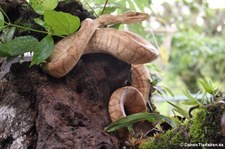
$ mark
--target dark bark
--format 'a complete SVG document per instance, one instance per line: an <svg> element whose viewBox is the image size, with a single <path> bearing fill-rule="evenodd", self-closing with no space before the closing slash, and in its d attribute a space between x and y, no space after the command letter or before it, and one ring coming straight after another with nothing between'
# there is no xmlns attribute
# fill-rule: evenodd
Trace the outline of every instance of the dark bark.
<svg viewBox="0 0 225 149"><path fill-rule="evenodd" d="M103 128L110 123L108 112L108 100L112 92L116 89L123 86L126 81L129 77L130 65L120 61L110 56L102 54L93 54L84 56L70 73L61 79L56 79L44 73L41 68L37 66L30 68L28 63L19 64L17 63L12 65L10 71L0 82L0 148L17 148L19 145L22 148L72 148L118 148L119 142L116 137L105 132Z"/></svg>

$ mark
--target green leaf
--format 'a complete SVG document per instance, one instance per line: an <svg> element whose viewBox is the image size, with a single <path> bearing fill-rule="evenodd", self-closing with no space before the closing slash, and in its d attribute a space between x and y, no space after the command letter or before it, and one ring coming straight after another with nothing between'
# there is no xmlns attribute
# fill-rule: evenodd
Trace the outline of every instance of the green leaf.
<svg viewBox="0 0 225 149"><path fill-rule="evenodd" d="M198 101L197 100L193 100L189 99L190 100L183 101L182 104L187 105L195 106L198 105Z"/></svg>
<svg viewBox="0 0 225 149"><path fill-rule="evenodd" d="M39 25L43 27L44 27L45 22L39 18L34 18L34 22Z"/></svg>
<svg viewBox="0 0 225 149"><path fill-rule="evenodd" d="M130 0L128 0L129 8L133 11L137 11L135 7L134 2Z"/></svg>
<svg viewBox="0 0 225 149"><path fill-rule="evenodd" d="M182 121L177 118L179 117L171 117L171 118L176 124L181 125L182 125Z"/></svg>
<svg viewBox="0 0 225 149"><path fill-rule="evenodd" d="M185 96L189 98L190 99L182 102L182 103L186 105L194 106L198 105L202 107L204 107L204 106L197 98L193 97L191 93L189 92L191 91L185 90L182 91ZM196 94L196 96L201 93L199 92Z"/></svg>
<svg viewBox="0 0 225 149"><path fill-rule="evenodd" d="M129 30L133 32L138 34L139 35L143 37L146 37L146 32L144 28L141 23L137 23L133 24L129 24L127 25Z"/></svg>
<svg viewBox="0 0 225 149"><path fill-rule="evenodd" d="M104 9L104 13L102 14L110 14L116 10L118 8L114 7L107 7Z"/></svg>
<svg viewBox="0 0 225 149"><path fill-rule="evenodd" d="M3 29L4 25L4 17L1 11L0 12L0 30Z"/></svg>
<svg viewBox="0 0 225 149"><path fill-rule="evenodd" d="M162 86L170 96L174 97L174 95L172 91L168 88L164 86Z"/></svg>
<svg viewBox="0 0 225 149"><path fill-rule="evenodd" d="M140 0L142 1L138 0L134 0L135 2L135 3L139 9L143 12L144 12L144 8L147 7L147 8L150 7L151 1L147 0Z"/></svg>
<svg viewBox="0 0 225 149"><path fill-rule="evenodd" d="M0 44L0 57L10 57L10 55L9 51L10 51L9 47L8 47L4 44Z"/></svg>
<svg viewBox="0 0 225 149"><path fill-rule="evenodd" d="M186 111L180 107L168 101L167 102L174 107L174 110L183 116L188 119L190 119L190 117L187 111Z"/></svg>
<svg viewBox="0 0 225 149"><path fill-rule="evenodd" d="M110 27L110 28L114 28L118 30L119 30L119 28L121 24L115 24L111 26Z"/></svg>
<svg viewBox="0 0 225 149"><path fill-rule="evenodd" d="M172 127L176 127L176 125L174 121L173 121L169 118L165 116L159 114L153 113L135 113L137 114L128 115L128 116L118 120L119 121L116 121L112 123L106 127L105 128L106 131L108 132L112 132L117 130L121 128L128 127L129 127L133 124L139 121L146 120L151 121L149 122L158 121L162 121L166 122L172 126Z"/></svg>
<svg viewBox="0 0 225 149"><path fill-rule="evenodd" d="M4 42L7 42L12 40L13 39L16 28L17 27L13 27L11 28L7 28L3 34L5 35L3 35L4 37Z"/></svg>
<svg viewBox="0 0 225 149"><path fill-rule="evenodd" d="M32 66L36 64L41 64L39 63L45 62L45 61L51 54L54 46L54 42L52 37L48 35L40 41L35 50L34 54L32 58L32 62L31 62L30 66Z"/></svg>
<svg viewBox="0 0 225 149"><path fill-rule="evenodd" d="M193 101L197 101L198 100L194 97L192 95L190 92L191 91L185 90L181 91L183 92L183 94L191 100Z"/></svg>
<svg viewBox="0 0 225 149"><path fill-rule="evenodd" d="M205 91L211 94L213 94L216 89L213 87L212 82L208 82L201 79L198 80L198 81L204 89Z"/></svg>
<svg viewBox="0 0 225 149"><path fill-rule="evenodd" d="M0 37L0 39L2 42L3 43L7 42L13 39L13 38L15 31L16 28L14 27L10 27L12 28L5 28Z"/></svg>
<svg viewBox="0 0 225 149"><path fill-rule="evenodd" d="M51 10L55 9L58 4L58 0L30 0L29 2L32 8L33 8L35 12L41 15L44 14L44 11Z"/></svg>
<svg viewBox="0 0 225 149"><path fill-rule="evenodd" d="M44 21L48 27L48 30L53 32L54 35L69 35L76 31L79 28L80 24L80 20L79 18L68 13L53 11L46 11L44 14Z"/></svg>
<svg viewBox="0 0 225 149"><path fill-rule="evenodd" d="M32 36L20 36L22 37L18 37L12 40L7 42L4 44L0 44L0 56L5 57L13 57L15 56L22 55L26 52L34 51L36 49L34 49L38 43L38 40Z"/></svg>
<svg viewBox="0 0 225 149"><path fill-rule="evenodd" d="M9 46L10 51L10 55L12 56L16 56L24 54L26 52L34 51L37 44L38 44L38 40L32 36L20 36L22 37L18 37L10 41L9 41L5 44L8 48Z"/></svg>

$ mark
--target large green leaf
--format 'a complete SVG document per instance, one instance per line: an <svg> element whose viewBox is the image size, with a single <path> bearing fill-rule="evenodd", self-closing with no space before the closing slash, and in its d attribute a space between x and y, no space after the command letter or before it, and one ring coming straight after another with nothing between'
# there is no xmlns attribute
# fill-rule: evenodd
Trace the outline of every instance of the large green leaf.
<svg viewBox="0 0 225 149"><path fill-rule="evenodd" d="M34 10L35 12L42 15L43 13L44 15L44 11L48 10L52 10L55 9L58 4L58 0L30 0L29 2L31 6Z"/></svg>
<svg viewBox="0 0 225 149"><path fill-rule="evenodd" d="M4 44L0 44L0 57L11 57L10 55L10 51L9 53L10 50L9 47L8 47Z"/></svg>
<svg viewBox="0 0 225 149"><path fill-rule="evenodd" d="M150 122L158 121L162 121L166 122L172 126L172 127L176 127L176 125L174 121L167 117L159 114L153 113L149 113L145 112L147 113L138 113L130 115L112 123L105 128L106 131L108 132L112 132L117 130L121 128L128 127L135 123L139 121L146 120L148 120Z"/></svg>
<svg viewBox="0 0 225 149"><path fill-rule="evenodd" d="M12 40L7 42L5 45L8 47L9 47L11 56L16 56L24 54L26 52L34 51L37 44L38 44L38 40L32 36L20 36L22 37L18 37Z"/></svg>
<svg viewBox="0 0 225 149"><path fill-rule="evenodd" d="M20 55L22 55L26 52L34 51L37 44L38 44L38 40L35 38L31 36L20 36L22 37L18 37L12 40L7 42L4 44L0 44L0 56L3 57L12 57Z"/></svg>
<svg viewBox="0 0 225 149"><path fill-rule="evenodd" d="M79 18L68 13L53 11L45 11L44 16L44 20L46 24L48 27L48 31L53 34L56 35L69 35L76 31L79 28L80 24L80 20Z"/></svg>
<svg viewBox="0 0 225 149"><path fill-rule="evenodd" d="M37 64L39 64L45 61L51 54L54 46L54 42L52 37L48 35L46 37L41 40L37 46L33 56L32 58L32 62L31 62L30 66Z"/></svg>

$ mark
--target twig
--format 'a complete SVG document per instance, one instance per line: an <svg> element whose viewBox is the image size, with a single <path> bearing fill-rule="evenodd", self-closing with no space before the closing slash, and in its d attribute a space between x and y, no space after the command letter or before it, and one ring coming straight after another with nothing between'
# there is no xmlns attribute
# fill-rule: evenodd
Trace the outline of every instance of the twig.
<svg viewBox="0 0 225 149"><path fill-rule="evenodd" d="M0 10L6 18L9 24L11 22L8 16L2 8L0 6ZM5 21L4 20L4 22L5 22Z"/></svg>
<svg viewBox="0 0 225 149"><path fill-rule="evenodd" d="M86 4L93 12L96 16L97 18L98 16L94 10L89 4L86 0L83 1L86 3Z"/></svg>
<svg viewBox="0 0 225 149"><path fill-rule="evenodd" d="M106 0L102 11L101 15L103 15L107 4L108 2L108 0Z"/></svg>

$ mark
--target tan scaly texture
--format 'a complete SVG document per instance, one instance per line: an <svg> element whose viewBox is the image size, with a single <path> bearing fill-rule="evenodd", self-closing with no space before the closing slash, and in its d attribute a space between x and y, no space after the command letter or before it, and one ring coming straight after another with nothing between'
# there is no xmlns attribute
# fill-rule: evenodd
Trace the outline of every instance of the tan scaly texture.
<svg viewBox="0 0 225 149"><path fill-rule="evenodd" d="M89 42L91 38L96 38L92 40L99 41L105 44L102 45L102 50L107 50L107 47L104 47L108 41L113 41L110 37L102 39L101 36L107 36L108 32L105 32L98 34L100 36L96 36L92 37L93 35L99 27L102 27L110 24L125 23L129 23L140 22L148 18L148 14L144 13L129 12L119 15L103 15L98 18L93 20L89 19L85 19L81 24L80 30L67 37L66 37L58 42L55 46L52 54L45 64L43 64L43 67L46 72L54 77L59 78L64 76L75 66L82 55L88 52L84 52L88 44L94 46L98 49L99 44ZM120 43L120 39L118 39L117 42L112 43L112 45L115 44L122 43L121 48L124 49L122 46L124 46L124 40ZM113 49L115 53L119 53L117 49ZM139 46L139 41L138 43L133 45L132 47L135 45ZM129 36L125 36L125 38L131 38ZM129 41L131 40L127 39L125 41ZM125 50L129 52L129 49ZM102 51L104 52L102 53L108 53L106 52ZM144 38L140 39L142 41L143 39ZM153 49L149 49L147 50L151 50Z"/></svg>
<svg viewBox="0 0 225 149"><path fill-rule="evenodd" d="M118 89L112 93L109 103L109 111L110 117L112 121L113 122L117 120L126 116L127 115L136 113L141 112L146 112L147 108L146 109L145 101L141 93L135 88L131 86L127 86ZM126 110L126 114L125 112Z"/></svg>
<svg viewBox="0 0 225 149"><path fill-rule="evenodd" d="M153 47L150 43L143 38L131 32L125 31L121 31L111 28L103 28L104 26L113 24L124 23L126 24L140 22L148 18L148 14L144 13L129 12L119 15L103 15L96 19L85 19L81 24L80 30L65 38L59 41L55 46L52 54L45 64L43 64L43 69L49 74L54 77L59 78L65 76L77 63L80 58L83 54L92 53L105 53L110 54L121 60L126 62L130 64L140 64L138 65L132 65L132 86L124 87L116 90L112 95L109 102L109 113L112 120L113 121L117 120L129 114L141 112L146 112L146 102L148 99L150 87L148 70L143 64L150 62L156 59L159 54L158 50Z"/></svg>

